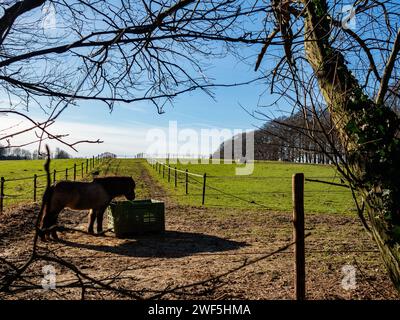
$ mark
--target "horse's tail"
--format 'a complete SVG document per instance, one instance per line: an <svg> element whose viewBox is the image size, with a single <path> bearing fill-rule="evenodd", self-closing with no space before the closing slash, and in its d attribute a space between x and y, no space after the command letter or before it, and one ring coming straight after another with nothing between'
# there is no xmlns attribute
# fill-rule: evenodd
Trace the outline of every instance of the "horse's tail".
<svg viewBox="0 0 400 320"><path fill-rule="evenodd" d="M48 145L46 145L47 157L46 161L44 165L45 173L46 171L47 182L45 191L43 195L41 208L39 214L37 223L37 227L40 233L42 230L40 228L41 221L43 220L43 216L45 208L46 208L46 212L49 212L50 200L53 193L53 189L54 189L51 184L50 165L50 151Z"/></svg>
<svg viewBox="0 0 400 320"><path fill-rule="evenodd" d="M44 163L44 168L46 173L47 181L46 189L50 188L51 184L50 166L50 151L48 145L46 145L47 158L45 164Z"/></svg>

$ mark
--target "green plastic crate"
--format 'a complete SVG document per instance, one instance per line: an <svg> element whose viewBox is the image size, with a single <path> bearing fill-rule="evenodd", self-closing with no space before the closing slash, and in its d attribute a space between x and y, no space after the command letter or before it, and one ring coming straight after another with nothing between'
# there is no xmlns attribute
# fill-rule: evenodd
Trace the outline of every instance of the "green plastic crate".
<svg viewBox="0 0 400 320"><path fill-rule="evenodd" d="M163 202L151 199L146 200L122 201L112 201L107 209L108 227L114 231L117 238L126 238L140 234L151 232L161 232L165 231L165 208Z"/></svg>

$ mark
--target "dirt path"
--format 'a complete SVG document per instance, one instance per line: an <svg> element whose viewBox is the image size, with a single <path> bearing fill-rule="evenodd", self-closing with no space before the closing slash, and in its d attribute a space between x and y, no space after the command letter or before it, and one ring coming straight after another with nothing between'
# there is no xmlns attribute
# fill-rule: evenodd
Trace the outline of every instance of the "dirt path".
<svg viewBox="0 0 400 320"><path fill-rule="evenodd" d="M170 200L167 193L152 178L142 164L137 179L142 186L148 186L152 198L166 201L166 234L142 236L135 239L116 239L110 231L103 237L92 236L85 233L87 212L74 212L65 210L60 216L60 224L75 230L61 233L62 242L41 244L44 250L51 250L58 256L73 263L83 272L97 279L108 279L113 285L140 291L144 297L151 296L154 292L207 279L238 267L251 260L273 251L290 242L292 232L290 214L250 210L203 208L178 205ZM309 299L367 299L398 298L387 277L378 254L372 242L365 234L356 218L330 215L309 215L306 220L307 230L313 234L306 240L307 254L307 294ZM167 295L163 298L242 299L293 299L293 262L291 248L205 285L199 285ZM28 257L32 235L32 223L39 206L30 205L9 210L0 217L0 256L11 260L15 263L21 263ZM29 298L76 299L80 297L80 291L72 287L53 291L35 290L11 295L0 293L0 298L11 299ZM356 288L346 291L342 286L343 274L342 269L346 264L356 268ZM58 285L77 280L71 272L55 264ZM118 299L123 297L113 293L88 289L86 297L92 299ZM35 263L28 272L32 275L31 281L40 285L43 263Z"/></svg>

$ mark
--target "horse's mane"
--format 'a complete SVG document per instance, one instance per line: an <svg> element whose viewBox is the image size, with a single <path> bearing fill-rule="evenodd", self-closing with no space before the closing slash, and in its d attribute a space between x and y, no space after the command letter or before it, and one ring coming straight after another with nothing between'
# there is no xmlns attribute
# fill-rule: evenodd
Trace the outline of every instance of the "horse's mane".
<svg viewBox="0 0 400 320"><path fill-rule="evenodd" d="M126 193L127 189L127 187L133 186L134 188L134 180L129 176L111 176L107 177L97 177L93 179L93 182L96 183L101 184L101 185L109 195L113 197L118 195L122 195Z"/></svg>

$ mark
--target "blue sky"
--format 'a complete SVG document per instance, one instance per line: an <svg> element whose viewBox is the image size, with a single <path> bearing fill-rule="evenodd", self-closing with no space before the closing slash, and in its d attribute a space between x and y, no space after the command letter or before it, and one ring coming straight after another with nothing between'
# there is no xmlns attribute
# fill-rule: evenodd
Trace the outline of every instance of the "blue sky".
<svg viewBox="0 0 400 320"><path fill-rule="evenodd" d="M249 110L254 110L259 102L259 96L265 88L260 85L251 84L246 86L227 88L214 88L215 100L201 91L196 91L179 96L174 101L173 106L167 105L164 113L159 115L153 103L141 102L134 104L117 104L111 114L105 105L94 103L80 103L80 107L71 107L60 120L71 122L101 126L116 127L126 130L123 141L119 141L118 146L114 146L115 140L108 135L98 135L94 131L90 138L104 140L103 144L96 146L80 146L81 152L107 151L114 152L122 156L146 151L140 133L144 134L148 130L155 127L167 128L170 121L177 121L178 129L191 128L198 131L204 128L226 128L231 130L238 129L244 130L253 128L261 123L243 111L242 106ZM250 71L248 66L238 65L233 65L231 58L226 61L220 61L213 71L216 83L225 83L240 82L258 76L255 72ZM128 139L130 130L132 134L132 139ZM126 146L126 153L122 151ZM263 100L267 100L264 95Z"/></svg>
<svg viewBox="0 0 400 320"><path fill-rule="evenodd" d="M70 134L65 140L69 142L80 140L103 140L103 144L81 144L77 146L77 153L67 147L53 141L47 142L53 150L57 147L61 147L74 156L89 156L107 151L122 156L130 156L146 151L148 144L146 140L146 135L149 130L156 128L167 130L169 121L177 121L178 130L190 128L199 132L203 129L215 128L220 129L240 129L245 130L254 129L263 123L252 117L241 108L243 107L250 111L255 110L259 104L267 104L272 102L272 98L265 94L260 101L260 95L267 89L265 84L251 84L246 86L234 87L217 87L213 89L215 100L199 90L178 96L173 102L172 106L166 105L164 114L158 114L154 104L145 101L132 104L116 104L112 113L106 105L99 102L77 101L77 105L70 105L57 121L49 130L54 134ZM200 58L201 63L206 65L206 73L213 83L222 84L240 83L259 77L260 73L254 72L255 60L261 48L254 47L249 49L242 48L242 55L249 57L250 66L240 62L232 56L210 61ZM20 124L20 120L12 116L0 117L0 130L14 126L18 124L18 128L23 128L25 124ZM37 107L31 107L28 114L35 120L44 120L48 117ZM22 144L35 139L32 132L28 135L16 137L13 144ZM7 108L9 105L5 94L0 95L0 107ZM33 151L39 146L35 144L23 148ZM216 43L213 48L218 52L225 51ZM262 63L268 65L268 60Z"/></svg>
<svg viewBox="0 0 400 320"><path fill-rule="evenodd" d="M212 128L233 130L238 129L253 129L262 123L252 117L243 110L241 106L250 111L255 110L260 102L260 95L266 88L264 84L251 84L243 86L228 88L224 87L214 88L215 100L201 91L194 91L178 96L174 101L172 106L167 105L163 114L158 114L154 105L145 101L132 104L116 104L111 114L107 105L97 102L78 101L77 106L71 105L67 109L53 126L53 133L69 133L70 137L66 138L67 141L86 139L94 140L99 139L105 141L101 144L82 144L77 147L78 153L57 143L49 142L51 148L61 147L76 157L101 153L106 151L115 153L121 156L131 156L141 152L146 152L148 145L146 138L147 132L154 128L161 128L167 132L169 121L177 121L178 130L190 128L200 133L200 129L208 129ZM213 83L236 83L246 81L260 76L260 74L253 71L252 67L238 62L232 56L217 61L208 70L207 75L214 79ZM36 119L43 119L43 112L33 109L29 112ZM0 128L12 125L12 116L5 121L0 121ZM19 137L15 142L26 142L33 134ZM265 104L271 101L267 95L263 95L261 101ZM33 145L24 148L31 150L36 149L38 145Z"/></svg>

